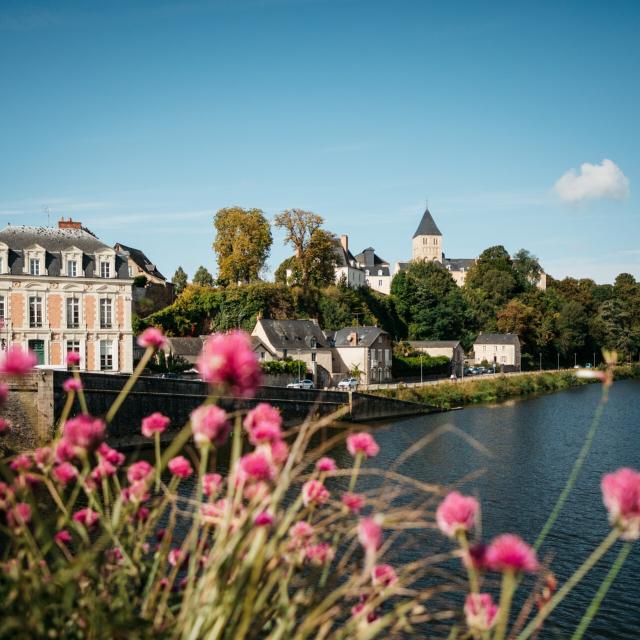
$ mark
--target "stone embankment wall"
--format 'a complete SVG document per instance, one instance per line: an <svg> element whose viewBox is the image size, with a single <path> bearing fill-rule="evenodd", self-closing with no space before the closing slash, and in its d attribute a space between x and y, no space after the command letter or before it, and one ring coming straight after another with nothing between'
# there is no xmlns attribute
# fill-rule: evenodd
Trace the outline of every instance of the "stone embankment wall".
<svg viewBox="0 0 640 640"><path fill-rule="evenodd" d="M325 416L340 410L344 412L340 419L363 422L386 419L429 412L430 408L420 404L353 392L292 389L264 386L259 389L255 398L248 399L226 396L219 397L218 403L228 411L248 409L260 402L268 402L279 408L287 425L297 424L308 417ZM172 418L171 427L165 435L169 439L185 424L191 411L202 403L208 396L208 386L199 380L163 379L155 377L142 377L136 383L109 428L109 441L120 446L134 446L148 442L140 436L141 419L157 410ZM66 397L61 385L69 374L57 371L43 371L32 374L12 384L9 401L5 414L13 424L11 435L4 443L12 450L31 449L48 441L53 437L55 421L60 416ZM83 372L82 377L89 410L94 415L105 415L129 376ZM77 403L73 410L78 411Z"/></svg>

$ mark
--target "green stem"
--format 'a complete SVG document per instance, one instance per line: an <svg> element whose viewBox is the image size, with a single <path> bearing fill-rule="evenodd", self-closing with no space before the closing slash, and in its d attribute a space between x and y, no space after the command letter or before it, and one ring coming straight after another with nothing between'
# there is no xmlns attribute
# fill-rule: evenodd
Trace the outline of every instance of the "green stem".
<svg viewBox="0 0 640 640"><path fill-rule="evenodd" d="M106 422L110 423L113 419L149 361L155 352L155 347L149 346L146 350L134 371L128 379L111 406L105 417Z"/></svg>
<svg viewBox="0 0 640 640"><path fill-rule="evenodd" d="M364 454L362 452L358 452L355 458L353 470L350 480L349 487L349 492L354 491L363 457Z"/></svg>
<svg viewBox="0 0 640 640"><path fill-rule="evenodd" d="M157 430L154 434L155 446L155 488L156 494L160 490L161 473L161 457L160 438L160 434Z"/></svg>
<svg viewBox="0 0 640 640"><path fill-rule="evenodd" d="M608 394L608 388L603 385L603 392L600 402L597 407L591 424L584 443L574 464L571 472L566 484L544 526L537 538L533 546L535 550L538 550L557 519L566 501L574 486L583 465L590 450L600 422L602 417Z"/></svg>
<svg viewBox="0 0 640 640"><path fill-rule="evenodd" d="M84 393L83 387L81 385L78 394L78 398L82 414L88 415L89 413L88 407ZM81 379L79 371L76 367L73 370L73 377L81 383Z"/></svg>
<svg viewBox="0 0 640 640"><path fill-rule="evenodd" d="M516 576L513 570L508 570L503 573L499 607L499 619L496 627L495 640L502 640L505 636L506 631L509 620L511 604L512 600L517 584Z"/></svg>
<svg viewBox="0 0 640 640"><path fill-rule="evenodd" d="M471 559L469 553L469 545L465 531L460 531L457 536L458 543L459 543L467 562L465 563L467 570L471 593L479 593L479 583L478 574L471 562Z"/></svg>
<svg viewBox="0 0 640 640"><path fill-rule="evenodd" d="M531 636L541 625L543 621L547 618L556 607L583 578L618 539L620 535L620 530L615 527L592 553L555 595L547 605L543 607L534 619L530 621L523 631L517 636L517 640L525 640Z"/></svg>
<svg viewBox="0 0 640 640"><path fill-rule="evenodd" d="M64 424L67 420L73 404L75 393L72 389L67 395L63 409L61 414L56 428L55 437L57 438L61 437Z"/></svg>
<svg viewBox="0 0 640 640"><path fill-rule="evenodd" d="M627 542L621 549L615 561L601 585L570 640L581 640L584 634L598 610L609 589L633 547L633 543Z"/></svg>

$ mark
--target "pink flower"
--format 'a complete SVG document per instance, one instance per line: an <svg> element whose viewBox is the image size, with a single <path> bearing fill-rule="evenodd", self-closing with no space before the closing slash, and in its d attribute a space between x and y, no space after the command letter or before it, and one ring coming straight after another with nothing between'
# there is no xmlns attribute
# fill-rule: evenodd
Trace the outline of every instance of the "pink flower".
<svg viewBox="0 0 640 640"><path fill-rule="evenodd" d="M334 459L329 457L323 457L317 461L315 466L317 471L322 472L329 472L337 470L337 466Z"/></svg>
<svg viewBox="0 0 640 640"><path fill-rule="evenodd" d="M7 509L8 506L14 495L14 490L7 483L0 481L0 509Z"/></svg>
<svg viewBox="0 0 640 640"><path fill-rule="evenodd" d="M159 412L154 412L154 413L144 418L143 417L141 431L144 436L148 438L153 438L155 433L163 433L167 428L170 422L170 419Z"/></svg>
<svg viewBox="0 0 640 640"><path fill-rule="evenodd" d="M66 393L77 392L83 389L83 386L81 380L72 377L65 380L63 384L63 389Z"/></svg>
<svg viewBox="0 0 640 640"><path fill-rule="evenodd" d="M0 418L0 435L2 435L10 430L10 422L3 418Z"/></svg>
<svg viewBox="0 0 640 640"><path fill-rule="evenodd" d="M0 363L0 372L9 375L15 375L20 376L25 375L30 372L37 363L37 358L33 352L29 351L23 351L18 345L13 345L7 349Z"/></svg>
<svg viewBox="0 0 640 640"><path fill-rule="evenodd" d="M275 519L272 513L268 511L263 511L257 515L254 519L254 524L257 526L271 526Z"/></svg>
<svg viewBox="0 0 640 640"><path fill-rule="evenodd" d="M436 511L436 521L438 526L443 533L449 537L455 538L458 533L469 531L473 526L475 522L479 508L478 502L475 498L464 496L457 491L453 491L447 495Z"/></svg>
<svg viewBox="0 0 640 640"><path fill-rule="evenodd" d="M76 455L75 447L69 442L63 439L58 442L55 451L55 457L56 461L60 463L73 460Z"/></svg>
<svg viewBox="0 0 640 640"><path fill-rule="evenodd" d="M243 397L252 397L261 381L261 372L257 358L251 347L249 336L241 331L233 331L226 334L217 333L208 338L204 345L203 350L197 361L197 367L202 379L212 385L225 387L230 391Z"/></svg>
<svg viewBox="0 0 640 640"><path fill-rule="evenodd" d="M320 543L318 544L308 546L305 551L306 557L311 563L317 566L321 566L333 560L334 554L333 548L327 543Z"/></svg>
<svg viewBox="0 0 640 640"><path fill-rule="evenodd" d="M150 497L147 488L148 490L146 479L132 482L129 487L123 488L121 492L122 498L124 502L128 502L137 503L145 501Z"/></svg>
<svg viewBox="0 0 640 640"><path fill-rule="evenodd" d="M286 443L282 440L271 443L270 448L271 458L274 464L281 466L287 461L289 453L289 449Z"/></svg>
<svg viewBox="0 0 640 640"><path fill-rule="evenodd" d="M72 537L68 530L62 529L55 534L54 539L58 544L68 544L72 542Z"/></svg>
<svg viewBox="0 0 640 640"><path fill-rule="evenodd" d="M464 611L467 624L470 630L482 633L488 631L495 625L499 611L499 607L494 603L490 594L486 593L472 593L467 596L464 607Z"/></svg>
<svg viewBox="0 0 640 640"><path fill-rule="evenodd" d="M14 458L10 464L10 468L14 471L20 473L27 470L31 468L32 462L29 456L25 454L19 454Z"/></svg>
<svg viewBox="0 0 640 640"><path fill-rule="evenodd" d="M486 556L487 546L481 543L479 543L470 547L468 551L463 555L462 560L465 567L480 570L486 569Z"/></svg>
<svg viewBox="0 0 640 640"><path fill-rule="evenodd" d="M145 348L152 347L157 350L167 346L168 342L162 331L160 329L153 327L149 327L143 331L143 332L138 338L137 342L140 347Z"/></svg>
<svg viewBox="0 0 640 640"><path fill-rule="evenodd" d="M256 446L263 443L271 443L281 440L282 436L281 428L282 420L279 410L267 403L260 403L246 415L243 424L249 435L249 439L252 444Z"/></svg>
<svg viewBox="0 0 640 640"><path fill-rule="evenodd" d="M120 466L124 463L125 459L125 455L122 453L110 447L104 442L99 446L97 452L99 456L105 459L112 464L116 466Z"/></svg>
<svg viewBox="0 0 640 640"><path fill-rule="evenodd" d="M53 450L49 447L39 447L34 453L34 460L39 468L42 469L49 466L53 461Z"/></svg>
<svg viewBox="0 0 640 640"><path fill-rule="evenodd" d="M485 559L486 565L490 570L503 572L508 571L522 571L532 573L537 571L539 565L535 551L517 535L509 534L504 534L494 539L487 549Z"/></svg>
<svg viewBox="0 0 640 640"><path fill-rule="evenodd" d="M127 471L127 478L130 484L145 480L153 473L154 469L147 461L141 460L130 465Z"/></svg>
<svg viewBox="0 0 640 640"><path fill-rule="evenodd" d="M62 462L62 463L54 467L52 471L52 474L55 480L64 486L73 480L78 476L78 470L69 462Z"/></svg>
<svg viewBox="0 0 640 640"><path fill-rule="evenodd" d="M356 618L364 612L367 606L366 602L367 600L366 596L362 595L359 603L351 608L352 617ZM372 610L370 609L367 614L366 618L366 622L371 623L378 619L378 612L374 609Z"/></svg>
<svg viewBox="0 0 640 640"><path fill-rule="evenodd" d="M222 478L220 474L214 473L207 473L202 476L203 495L210 497L216 494L220 487L222 482Z"/></svg>
<svg viewBox="0 0 640 640"><path fill-rule="evenodd" d="M80 355L78 352L72 351L67 353L67 364L70 366L76 366L80 364Z"/></svg>
<svg viewBox="0 0 640 640"><path fill-rule="evenodd" d="M73 514L73 520L83 525L88 529L93 529L97 524L99 520L99 514L91 509L92 508L86 508L82 509Z"/></svg>
<svg viewBox="0 0 640 640"><path fill-rule="evenodd" d="M375 565L372 571L372 581L374 586L380 585L386 587L396 583L398 579L395 571L391 565L386 564Z"/></svg>
<svg viewBox="0 0 640 640"><path fill-rule="evenodd" d="M289 533L290 537L297 541L304 541L311 538L314 534L314 530L312 526L305 521L299 521L289 529Z"/></svg>
<svg viewBox="0 0 640 640"><path fill-rule="evenodd" d="M188 477L193 474L193 469L189 461L185 457L181 456L177 456L170 460L168 464L168 468L171 473L176 476L183 479Z"/></svg>
<svg viewBox="0 0 640 640"><path fill-rule="evenodd" d="M7 384L3 382L0 382L0 406L4 405L6 402L8 398L9 394L9 388Z"/></svg>
<svg viewBox="0 0 640 640"><path fill-rule="evenodd" d="M168 557L168 561L171 566L181 565L186 559L185 554L178 548L174 548L169 551Z"/></svg>
<svg viewBox="0 0 640 640"><path fill-rule="evenodd" d="M13 528L24 526L30 522L32 513L29 503L19 502L7 513L7 520L9 525Z"/></svg>
<svg viewBox="0 0 640 640"><path fill-rule="evenodd" d="M105 424L101 419L83 414L66 422L64 428L63 435L63 439L77 450L94 450L104 440L106 428Z"/></svg>
<svg viewBox="0 0 640 640"><path fill-rule="evenodd" d="M366 432L358 432L347 437L347 448L350 454L354 457L359 454L363 454L367 458L376 456L379 452L379 447L378 445L370 434Z"/></svg>
<svg viewBox="0 0 640 640"><path fill-rule="evenodd" d="M270 481L274 479L276 474L276 469L264 453L259 451L244 455L239 461L239 479L242 481Z"/></svg>
<svg viewBox="0 0 640 640"><path fill-rule="evenodd" d="M361 544L367 553L371 553L377 551L382 543L382 529L378 523L372 518L364 518L360 520L358 528L358 538Z"/></svg>
<svg viewBox="0 0 640 640"><path fill-rule="evenodd" d="M365 504L365 499L363 495L355 493L350 492L346 492L342 497L341 501L344 506L352 513L358 513L362 509Z"/></svg>
<svg viewBox="0 0 640 640"><path fill-rule="evenodd" d="M203 405L194 410L190 415L191 422L191 426L195 442L197 446L207 445L213 442L217 445L223 444L227 437L229 430L228 416L224 410L214 405L203 406Z"/></svg>
<svg viewBox="0 0 640 640"><path fill-rule="evenodd" d="M640 536L640 474L631 468L621 468L615 472L604 475L601 482L601 487L604 503L607 508L611 525L619 527L622 532L621 538L628 541L637 540Z"/></svg>
<svg viewBox="0 0 640 640"><path fill-rule="evenodd" d="M329 492L320 481L313 479L304 483L302 490L303 502L306 507L310 504L319 505L326 503L330 496Z"/></svg>
<svg viewBox="0 0 640 640"><path fill-rule="evenodd" d="M104 458L100 458L98 463L91 473L91 477L95 482L99 482L104 479L112 476L116 474L117 468Z"/></svg>

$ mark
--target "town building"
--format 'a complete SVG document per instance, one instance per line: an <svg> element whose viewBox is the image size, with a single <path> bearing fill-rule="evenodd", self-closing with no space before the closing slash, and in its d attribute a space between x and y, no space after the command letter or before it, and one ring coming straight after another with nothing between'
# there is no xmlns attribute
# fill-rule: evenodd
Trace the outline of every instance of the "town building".
<svg viewBox="0 0 640 640"><path fill-rule="evenodd" d="M64 368L68 351L80 353L80 369L90 371L131 372L133 363L133 336L131 327L132 281L129 277L126 257L101 241L79 222L61 219L57 228L8 225L0 233L0 317L2 321L0 332L0 346L4 349L13 344L32 350L41 365Z"/></svg>
<svg viewBox="0 0 640 640"><path fill-rule="evenodd" d="M426 354L432 357L444 356L450 359L451 363L451 372L460 377L462 376L465 356L464 350L459 340L449 340L435 341L409 341L410 346L415 350Z"/></svg>
<svg viewBox="0 0 640 640"><path fill-rule="evenodd" d="M386 295L390 295L391 282L392 276L389 263L378 256L371 246L354 257L359 268L364 271L366 284L372 289Z"/></svg>
<svg viewBox="0 0 640 640"><path fill-rule="evenodd" d="M521 370L521 343L517 334L508 333L504 334L498 333L481 333L476 339L473 345L474 359L475 364L479 365L486 362L500 370L505 372Z"/></svg>
<svg viewBox="0 0 640 640"><path fill-rule="evenodd" d="M359 326L343 328L329 335L330 343L338 357L334 361L334 383L337 379L348 377L349 373L356 368L361 374L360 382L367 384L380 383L390 381L392 377L391 369L392 365L392 340L387 332L375 326Z"/></svg>
<svg viewBox="0 0 640 640"><path fill-rule="evenodd" d="M167 280L157 268L155 264L148 259L144 252L138 249L127 246L120 243L115 243L114 250L118 253L126 256L127 260L128 277L135 278L144 275L148 282L165 286L167 285Z"/></svg>
<svg viewBox="0 0 640 640"><path fill-rule="evenodd" d="M348 286L354 288L362 287L366 285L366 279L365 271L362 269L349 249L349 241L347 235L341 235L339 241L336 238L335 249L336 260L335 273L335 278L336 282L343 282Z"/></svg>

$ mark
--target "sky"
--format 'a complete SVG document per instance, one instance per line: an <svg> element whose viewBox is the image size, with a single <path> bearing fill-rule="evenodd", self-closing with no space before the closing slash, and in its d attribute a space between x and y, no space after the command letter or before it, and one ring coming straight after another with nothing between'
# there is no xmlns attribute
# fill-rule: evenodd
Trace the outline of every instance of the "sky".
<svg viewBox="0 0 640 640"><path fill-rule="evenodd" d="M535 254L553 277L589 277L603 284L622 271L640 277L640 139L637 112L640 101L640 3L634 1L456 2L349 0L115 0L100 2L0 0L0 224L54 225L61 216L78 219L108 244L119 242L142 249L168 278L180 264L190 276L201 263L215 273L213 216L219 208L236 205L261 208L269 219L286 208L302 208L322 215L330 232L347 235L354 254L369 246L390 263L411 257L411 238L427 203L441 231L447 258L473 258L489 245L502 244L512 253L523 247ZM269 264L271 273L290 252L276 229Z"/></svg>

